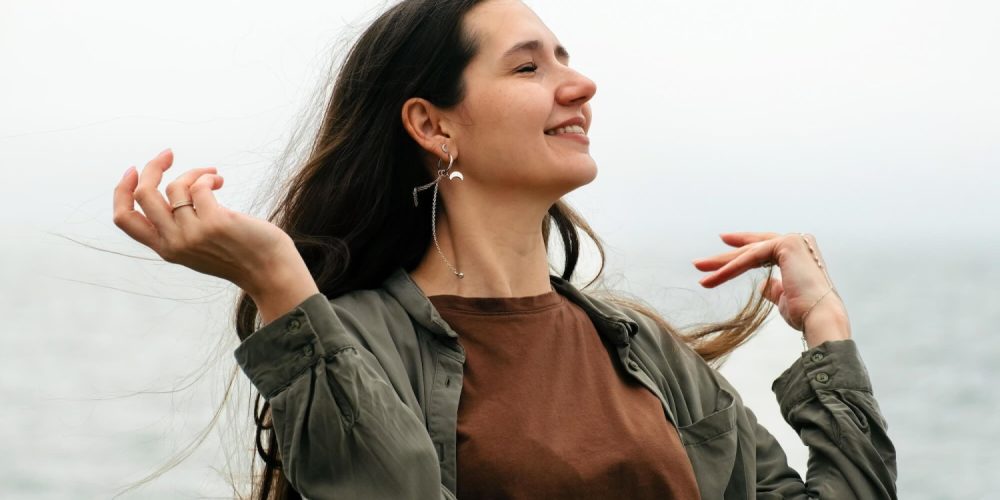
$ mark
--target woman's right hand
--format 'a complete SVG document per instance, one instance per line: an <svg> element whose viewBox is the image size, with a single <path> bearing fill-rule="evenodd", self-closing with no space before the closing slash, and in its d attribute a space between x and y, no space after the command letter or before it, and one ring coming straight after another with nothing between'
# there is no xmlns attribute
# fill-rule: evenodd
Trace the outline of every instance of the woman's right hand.
<svg viewBox="0 0 1000 500"><path fill-rule="evenodd" d="M289 236L274 224L219 206L212 191L222 187L223 180L214 167L190 169L166 186L167 200L157 189L163 174L173 163L173 153L168 148L147 163L140 174L130 166L114 190L114 223L132 238L150 248L168 262L180 264L199 272L228 280L246 291L259 305L270 296L285 295L285 301L303 299L316 292L316 286ZM172 204L189 200L195 203L172 210ZM135 201L143 211L135 211Z"/></svg>

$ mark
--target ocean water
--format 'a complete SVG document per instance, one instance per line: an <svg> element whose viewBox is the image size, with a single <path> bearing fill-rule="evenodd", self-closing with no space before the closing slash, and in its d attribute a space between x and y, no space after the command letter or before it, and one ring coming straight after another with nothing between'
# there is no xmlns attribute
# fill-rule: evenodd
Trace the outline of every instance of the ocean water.
<svg viewBox="0 0 1000 500"><path fill-rule="evenodd" d="M211 422L234 366L231 353L237 342L230 329L233 289L226 284L168 264L99 252L42 232L22 229L0 248L0 310L3 316L0 373L0 439L8 448L0 457L0 499L108 498L167 463ZM993 494L993 474L1000 466L1000 431L997 427L1000 344L995 327L1000 321L1000 274L986 248L964 250L958 259L953 253L908 247L873 250L861 242L823 247L831 273L850 311L852 327L897 450L900 497L911 499L987 499ZM750 288L749 281L738 281L711 291L700 290L689 259L712 253L693 250L661 252L617 248L609 254L608 280L657 306L676 325L722 318L736 309ZM249 431L249 386L239 373L229 402L199 448L172 470L119 498L232 498L229 481L243 482L252 448ZM722 370L787 451L792 466L805 473L808 454L779 414L769 384L800 354L801 340L776 313L762 331L728 359ZM147 255L118 237L83 241L125 253Z"/></svg>

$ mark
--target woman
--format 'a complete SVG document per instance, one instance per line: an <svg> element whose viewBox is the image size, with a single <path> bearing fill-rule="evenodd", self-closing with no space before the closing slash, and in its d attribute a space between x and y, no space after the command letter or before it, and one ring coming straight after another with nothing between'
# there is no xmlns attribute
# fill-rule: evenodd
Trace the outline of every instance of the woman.
<svg viewBox="0 0 1000 500"><path fill-rule="evenodd" d="M596 166L587 149L594 83L570 67L568 53L532 11L517 0L409 0L392 7L369 27L347 55L311 154L267 222L218 206L212 192L223 185L214 168L190 169L167 186L165 200L157 188L173 157L168 149L148 163L140 175L130 168L115 190L115 223L167 260L231 281L244 291L238 313L238 361L265 401L257 420L257 447L267 466L254 490L259 498L762 498L895 498L895 454L850 331L846 310L827 275L814 239L805 234L737 233L722 236L732 251L694 262L697 268L710 273L700 284L712 288L754 267L778 265L784 280L768 279L761 292L804 337L808 350L773 384L784 416L811 449L810 467L805 482L787 465L784 453L725 379L707 364L743 343L769 313L762 300L750 303L736 319L683 337L652 311L616 298L603 299L570 285L579 251L578 229L600 242L560 197L596 178ZM547 241L554 222L567 256L561 276L550 276Z"/></svg>

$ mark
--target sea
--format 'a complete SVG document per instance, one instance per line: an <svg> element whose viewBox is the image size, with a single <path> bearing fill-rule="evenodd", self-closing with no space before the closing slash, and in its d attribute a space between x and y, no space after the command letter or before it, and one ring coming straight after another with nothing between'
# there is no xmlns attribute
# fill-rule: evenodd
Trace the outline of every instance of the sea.
<svg viewBox="0 0 1000 500"><path fill-rule="evenodd" d="M0 246L0 354L0 444L0 499L131 498L140 499L233 498L246 487L253 448L251 429L252 391L231 356L238 343L231 325L235 289L229 284L161 261L125 239L22 229ZM897 454L899 498L912 499L996 499L996 471L1000 469L1000 334L1000 271L990 248L922 248L916 245L874 247L862 241L824 246L824 258L850 314L853 338L858 345ZM701 289L689 260L714 253L710 249L620 245L610 246L604 283L648 302L678 327L688 327L730 316L746 301L759 274L752 272L713 290ZM790 465L805 476L810 454L778 411L771 384L802 352L801 338L775 311L759 333L727 359L720 369L786 451Z"/></svg>

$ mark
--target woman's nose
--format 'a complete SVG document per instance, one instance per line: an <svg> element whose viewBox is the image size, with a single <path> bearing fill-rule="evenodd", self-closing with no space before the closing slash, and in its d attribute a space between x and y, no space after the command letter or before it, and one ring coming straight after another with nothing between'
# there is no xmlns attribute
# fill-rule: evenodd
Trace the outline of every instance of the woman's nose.
<svg viewBox="0 0 1000 500"><path fill-rule="evenodd" d="M557 99L561 105L581 105L587 102L593 97L596 92L596 85L593 81L577 71L567 68L567 74L566 79L557 91Z"/></svg>

